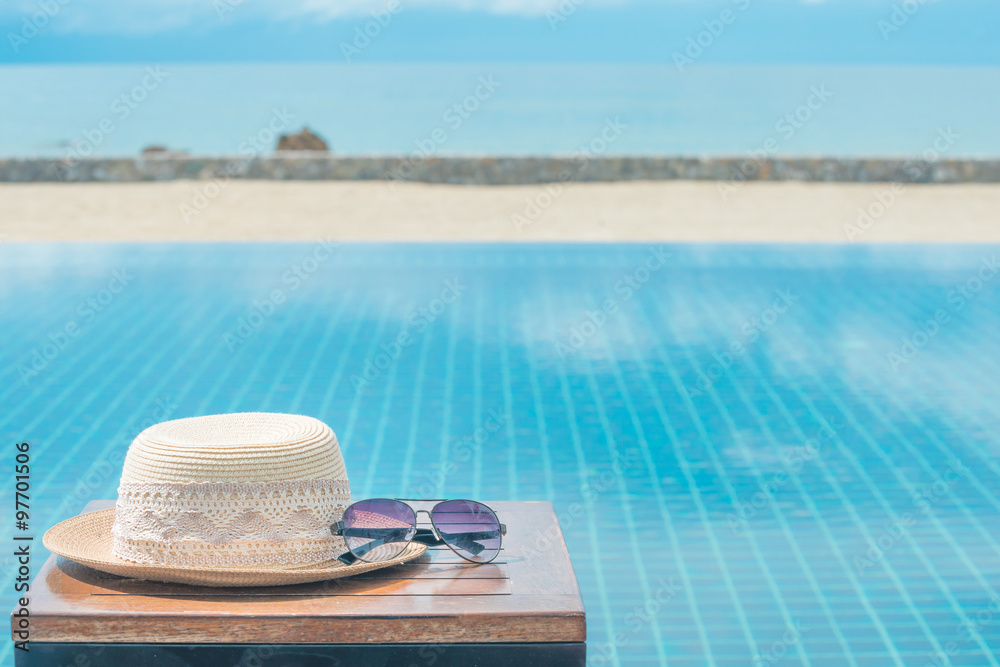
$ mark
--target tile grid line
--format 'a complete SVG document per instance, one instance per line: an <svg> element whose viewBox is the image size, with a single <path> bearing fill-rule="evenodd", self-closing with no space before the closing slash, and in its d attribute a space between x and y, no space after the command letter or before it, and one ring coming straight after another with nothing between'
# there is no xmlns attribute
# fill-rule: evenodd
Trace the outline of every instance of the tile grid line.
<svg viewBox="0 0 1000 667"><path fill-rule="evenodd" d="M959 429L951 419L948 410L942 410L938 415L961 440L970 449L975 452L983 464L1000 479L1000 466L985 452L980 444L968 438L963 429ZM943 447L948 448L940 440L934 431L927 428L922 419L911 410L905 407L905 403L897 392L886 394L891 397L897 408L909 415L912 422L920 426L935 443L939 450ZM990 492L978 478L973 475L970 468L970 476L976 480L977 489L981 492L986 500L1000 511L1000 501L995 494ZM969 421L978 424L986 431L994 431L994 426L985 424L974 414L968 411L967 403L963 401L958 406ZM980 372L980 363L967 365L968 370L984 380L984 386L992 379ZM951 341L951 345L959 349L966 350L971 349L961 341ZM920 376L928 378L929 382L933 382L938 378L927 371L922 371ZM883 312L892 312L886 303ZM982 404L988 409L993 409L993 404ZM980 397L981 393L976 391L975 396ZM916 369L911 366L908 371ZM869 372L868 377L874 378Z"/></svg>
<svg viewBox="0 0 1000 667"><path fill-rule="evenodd" d="M611 649L611 657L613 664L620 664L617 646L613 641L615 636L613 623L611 617L611 605L608 597L607 586L603 570L604 561L600 557L600 540L592 511L587 513L588 534L597 582L598 595L604 612L605 628ZM563 404L567 411L567 423L573 448L577 461L579 482L582 486L586 481L586 459L583 449L572 399L569 391L565 368L561 363L557 363L556 368L560 384L560 394ZM542 279L541 294L546 315L546 339L552 341L557 340L558 336L552 313L549 283L547 277Z"/></svg>
<svg viewBox="0 0 1000 667"><path fill-rule="evenodd" d="M20 350L13 350L16 338L13 334L0 342L0 348L4 353L0 360L0 384L0 405L5 404L9 397L16 392L18 386L21 382L19 376L16 382L6 378L18 375L17 369L32 351L42 346L37 342L44 339L55 330L63 331L70 318L65 316L52 317L51 324L38 327L38 331L29 335L21 334L17 337L26 337L27 341ZM57 310L61 313L68 312L69 307L62 311L61 303L57 306L48 297L29 300L34 307L28 313L18 310L18 319L23 329L23 323L44 317L47 313ZM66 304L75 301L79 296L75 295L65 299Z"/></svg>
<svg viewBox="0 0 1000 667"><path fill-rule="evenodd" d="M605 339L604 349L610 359L618 389L625 402L642 451L645 464L649 473L657 505L671 543L671 547L679 574L684 583L685 595L708 665L717 665L700 610L694 599L694 592L690 576L676 532L667 500L664 496L658 470L653 459L645 428L639 418L634 401L622 375L621 364L614 354L613 346ZM664 427L667 439L676 444L677 435L667 425L669 420L647 366L641 355L636 355L646 387L656 407L658 417ZM621 325L626 334L630 350L637 354L635 339L628 318Z"/></svg>
<svg viewBox="0 0 1000 667"><path fill-rule="evenodd" d="M919 448L914 446L912 439L902 433L892 420L876 405L871 401L867 392L854 392L865 404L871 413L876 416L916 460L920 462L922 468L938 481L944 482L937 469L933 467ZM979 534L992 544L994 551L1000 556L1000 545L977 517L970 512L966 503L955 495L952 485L946 484L947 492L961 512L975 525ZM965 474L987 502L1000 512L1000 503L994 494L990 493L976 475L974 469L970 468ZM923 421L901 402L896 394L887 388L882 393L893 402L900 411L913 424L923 426ZM932 430L924 428L927 437L944 456L957 459L956 453L945 445ZM875 379L863 364L859 370L870 380ZM891 462L885 452L880 449L878 454L887 464ZM963 435L958 436L968 444Z"/></svg>
<svg viewBox="0 0 1000 667"><path fill-rule="evenodd" d="M478 428L483 420L482 350L483 344L482 331L483 309L482 286L475 290L473 314L474 321L473 346L472 352L473 356L473 429ZM472 476L472 499L479 499L482 495L482 481L483 447L477 445L474 449Z"/></svg>
<svg viewBox="0 0 1000 667"><path fill-rule="evenodd" d="M218 373L210 387L203 395L195 410L195 414L205 414L208 407L213 404L217 395L229 377L237 366L237 362L241 360L244 354L246 354L246 348L235 350L230 353L228 359L223 361L223 366ZM225 347L220 339L217 348L221 349ZM232 311L229 316L233 316Z"/></svg>
<svg viewBox="0 0 1000 667"><path fill-rule="evenodd" d="M818 508L815 505L811 496L796 477L794 483L818 519L821 529L837 555L838 561L851 579L855 592L869 616L880 630L881 634L897 664L900 664L899 652L888 634L877 613L844 559L843 552ZM768 383L766 386L788 422L796 431L802 440L808 439L797 420L789 411L785 403L776 396ZM825 463L820 461L825 478L837 492L841 503L850 510L852 509L839 486L832 484L835 480L827 469ZM655 348L657 354L663 362L669 366L668 358L660 343ZM644 309L642 314L648 326L655 326L654 321ZM675 387L680 385L680 379L673 373ZM669 313L664 313L661 321L671 316ZM818 423L826 423L825 419L819 418ZM665 410L657 397L660 409ZM682 395L686 397L686 391L681 389ZM855 521L860 523L860 518L855 516Z"/></svg>
<svg viewBox="0 0 1000 667"><path fill-rule="evenodd" d="M912 496L917 495L911 482L892 463L890 458L876 443L866 428L857 421L853 411L834 395L823 379L810 372L813 377L829 398L862 437L871 450L886 462L891 471ZM904 539L910 542L915 552L952 606L953 610L967 621L968 617L939 573L931 564L919 543L908 533L904 533ZM985 589L990 589L978 567L973 564L964 548L955 541L953 536L933 513L927 515L929 520L952 548L969 571ZM857 466L866 482L870 485L886 511L898 520L898 514L886 499L862 466ZM976 639L992 665L1000 665L990 651L981 635L976 631ZM851 453L851 459L856 461L856 457Z"/></svg>
<svg viewBox="0 0 1000 667"><path fill-rule="evenodd" d="M49 423L49 416L56 412L57 408L61 403L68 402L76 407L68 417L64 418L49 436L47 442L39 446L35 451L37 456L46 453L70 426L72 418L85 413L92 403L99 405L102 410L109 413L128 395L121 391L112 402L100 402L96 394L85 401L71 402L67 399L92 374L98 377L96 388L110 387L120 374L128 378L125 368L129 367L128 361L141 359L143 351L154 347L155 342L169 332L168 317L162 317L164 323L151 331L149 337L144 340L142 345L133 349L112 373L100 374L97 369L110 354L94 359L84 372L75 374L78 376L75 382L65 385L66 389L54 400L48 401L40 411L36 412L33 420L23 427L26 432L33 432L40 424ZM71 451L75 452L85 439L95 432L95 421L90 426ZM170 302L160 301L161 309L156 311L150 320L155 321L157 315L162 315ZM138 374L133 372L129 386L135 382ZM57 465L56 470L61 470L65 462L61 460ZM47 484L36 491L36 493L48 488ZM181 308L178 304L175 312L180 312Z"/></svg>
<svg viewBox="0 0 1000 667"><path fill-rule="evenodd" d="M844 656L851 665L857 665L849 644L841 629L824 593L821 589L812 569L806 560L798 542L783 512L772 495L769 507L781 526L784 535L789 542L799 566L803 572L839 643L844 651ZM778 458L782 454L775 435L760 410L749 398L741 385L737 383L731 372L722 376L729 381L748 413L752 415ZM901 665L899 657L894 645L889 639L885 627L876 616L871 616L877 625L878 630L889 651L895 653L894 658L896 663ZM710 299L702 299L703 309L712 319L716 331L721 333L725 332L716 310L712 308ZM765 483L763 474L753 457L748 457L748 462L754 475L761 484ZM753 370L758 386L766 381L755 366ZM783 462L787 475L797 481L797 474ZM731 417L726 418L731 433L737 434ZM798 483L798 490L801 495L806 495L805 489ZM776 402L775 397L771 394L772 402ZM709 389L714 392L714 385ZM817 520L822 521L817 513ZM849 577L854 574L848 571ZM802 442L808 441L803 437Z"/></svg>
<svg viewBox="0 0 1000 667"><path fill-rule="evenodd" d="M317 324L325 308L314 308L311 315L305 323L298 327L298 334L285 353L283 362L270 379L267 391L260 401L259 405L255 406L255 410L269 412L277 389L287 375L293 363L299 357L299 352ZM294 413L296 405L302 394L303 389L311 378L311 371L315 368L316 360L321 357L320 353L326 342L325 338L318 348L310 356L312 360L308 366L307 375L300 379L298 389L292 399L290 411ZM349 299L341 297L340 306L328 320L327 328L334 327L339 323ZM305 294L300 299L305 301Z"/></svg>
<svg viewBox="0 0 1000 667"><path fill-rule="evenodd" d="M835 434L833 439L838 449L852 465L867 485L873 496L877 500L884 510L896 523L900 523L900 518L882 494L865 469L845 444L839 435ZM968 622L968 618L951 593L936 574L933 567L920 547L908 533L904 532L903 537L939 587L948 600L949 605L959 618L963 618ZM893 579L911 610L925 628L925 631L940 653L945 654L934 634L926 624L926 619L916 608L906 588L899 579L895 569L883 558L880 563ZM783 374L790 378L790 382L795 388L796 393L814 410L814 402L806 395L801 393L801 389L779 360L775 360L776 365L780 366ZM859 526L870 543L875 543L867 527L859 521ZM981 636L977 635L977 642L984 651L988 651ZM835 398L829 395L829 390L824 387L824 395L834 403L838 403ZM991 664L997 665L995 657L989 656ZM847 417L843 408L838 407L839 411ZM855 424L855 430L860 427Z"/></svg>
<svg viewBox="0 0 1000 667"><path fill-rule="evenodd" d="M44 402L45 408L41 414L36 414L33 420L26 426L22 427L23 431L30 432L42 421L42 417L61 403L78 388L95 368L106 365L107 360L115 356L116 350L114 345L109 344L117 336L117 328L104 326L104 335L98 338L90 337L87 347L76 351L81 357L86 356L92 360L86 372L82 373L73 368L67 368L47 373L41 384L37 384L31 389L28 399L20 401L16 409L8 411L0 417L0 430L9 426L15 417L25 412L46 395L50 387L57 386L63 388L60 394ZM151 309L131 327L140 330L156 320L156 316L161 313L154 309ZM70 375L74 378L68 382L61 380L66 375ZM165 328L169 323L166 319L161 328Z"/></svg>
<svg viewBox="0 0 1000 667"><path fill-rule="evenodd" d="M340 441L340 446L345 458L353 446L355 426L361 406L367 394L368 386L353 390L347 418L343 433L343 437ZM387 299L375 325L375 331L370 340L367 352L362 359L361 373L363 371L364 363L371 360L383 336L388 316L393 304L392 299ZM331 400L335 387L331 384L324 400L324 408L327 404L326 400ZM381 375L374 380L380 386L384 385L386 379ZM320 414L326 414L327 410L323 409Z"/></svg>
<svg viewBox="0 0 1000 667"><path fill-rule="evenodd" d="M405 452L398 487L399 497L406 497L412 471L414 455L418 444L418 433L420 421L420 409L423 399L428 353L432 338L428 331L422 338L417 366L417 375L409 392L412 401ZM401 360L396 360L397 365Z"/></svg>
<svg viewBox="0 0 1000 667"><path fill-rule="evenodd" d="M615 476L625 525L640 586L648 595L652 590L646 570L647 565L641 559L642 549L639 540L628 491L626 477L623 473ZM612 427L609 421L598 382L595 376L592 362L585 355L580 357L581 364L585 367L588 387L596 409L606 447L611 461L621 461ZM651 615L651 619L654 642L659 659L667 665L666 653L664 648L660 623L656 615Z"/></svg>
<svg viewBox="0 0 1000 667"><path fill-rule="evenodd" d="M302 409L303 399L308 388L312 386L320 362L335 337L335 333L341 325L345 313L350 305L354 304L355 295L353 289L349 288L343 291L337 291L336 297L340 304L340 308L329 318L320 342L316 349L312 351L309 363L299 383L298 388L291 398L289 408L292 413L299 413ZM336 385L339 381L340 375L336 373L334 379L326 383L328 389ZM362 317L358 317L354 327L354 335L362 322ZM345 344L340 358L343 359L351 345ZM326 415L321 410L316 416L321 419ZM354 336L349 339L353 344ZM362 306L362 315L364 312L365 306ZM342 369L342 363L337 369Z"/></svg>
<svg viewBox="0 0 1000 667"><path fill-rule="evenodd" d="M541 449L546 498L552 501L557 500L553 482L553 476L550 446L545 410L538 379L539 371L536 360L534 331L530 323L531 318L522 311L522 319L525 330L525 352L532 391L532 398ZM521 308L527 308L523 304Z"/></svg>
<svg viewBox="0 0 1000 667"><path fill-rule="evenodd" d="M837 398L821 378L817 378L817 382L821 385L841 411L855 427L873 452L886 463L887 467L907 490L912 498L918 495L910 480L900 472L897 466L893 465L891 458L874 440L863 426L856 419L853 412ZM972 574L985 588L989 588L982 576L980 569L972 564L965 550L956 542L951 534L940 522L934 514L929 514L929 519L953 549ZM870 401L864 392L852 391L866 403L873 414L880 416L882 420L912 455L920 460L925 470L936 477L936 471L929 464L923 454L915 451L910 441L901 435L898 431ZM949 486L949 492L960 506L964 505L955 497ZM974 520L981 528L981 524Z"/></svg>
<svg viewBox="0 0 1000 667"><path fill-rule="evenodd" d="M369 302L365 300L361 302L360 310L353 319L354 322L337 359L336 365L330 378L326 383L317 410L317 416L322 419L328 419L336 390L340 386L346 366L351 357L351 352L367 317L369 308ZM352 418L356 413L358 403L361 392L352 389L351 393L352 399L351 410L345 427L344 440L338 434L338 442L342 452L346 454L346 450L350 445L350 427L353 423ZM372 339L377 342L378 338Z"/></svg>
<svg viewBox="0 0 1000 667"><path fill-rule="evenodd" d="M516 500L520 498L517 467L518 457L518 439L514 423L514 402L512 392L512 381L510 371L510 361L509 344L511 339L509 323L508 305L505 301L502 307L498 309L500 321L499 326L499 336L501 380L505 418L504 429L509 446L507 472L509 497Z"/></svg>
<svg viewBox="0 0 1000 667"><path fill-rule="evenodd" d="M66 416L55 430L42 445L35 450L35 456L44 455L78 415L83 414L91 403L98 400L104 388L111 385L120 373L124 373L127 367L127 363L120 363L115 373L107 373L99 383L93 386L92 398L87 402L76 403L76 409ZM92 362L86 372L80 373L76 381L68 385L59 397L49 402L23 430L28 433L33 432L57 406L92 374L96 374L97 365L112 354L110 350ZM162 325L155 329L142 345L134 348L124 361L127 362L132 359L141 357L141 353L154 343L159 336L170 330L170 319L164 316ZM129 395L125 392L119 392L110 405L104 408L106 412L122 402ZM138 382L140 376L134 374L129 386ZM152 316L161 312L153 310L149 319L156 319ZM78 448L84 441L80 440L77 445Z"/></svg>
<svg viewBox="0 0 1000 667"><path fill-rule="evenodd" d="M757 653L758 647L747 618L746 611L734 585L728 562L722 553L714 527L686 456L683 452L683 446L668 414L663 414L664 426L668 429L669 437L677 461L701 521L730 599L749 650L752 655ZM675 388L679 388L689 419L696 412L685 392L673 362L668 355L657 350Z"/></svg>
<svg viewBox="0 0 1000 667"><path fill-rule="evenodd" d="M448 321L445 365L444 398L442 409L442 428L439 452L439 473L434 497L442 498L447 495L445 487L448 474L446 470L451 459L451 441L452 401L454 392L455 368L455 343L457 336L456 330L458 318L456 312L452 312Z"/></svg>
<svg viewBox="0 0 1000 667"><path fill-rule="evenodd" d="M398 363L391 363L385 377L382 403L374 437L374 441L370 451L365 479L362 488L362 498L369 498L373 497L377 465L385 439L385 433L391 418L391 408L395 392L395 381L399 365Z"/></svg>
<svg viewBox="0 0 1000 667"><path fill-rule="evenodd" d="M738 495L720 459L712 438L707 431L701 412L691 409L691 415L702 443L718 473L718 479L722 482L734 510L738 511ZM761 553L759 543L752 527L748 527L746 533L754 556L787 627L794 628L795 623L767 562ZM725 404L719 397L713 385L709 385L707 392L712 399L716 409L727 425L731 436L742 445L742 439ZM796 653L807 667L811 667L811 661L801 641L796 641L794 645ZM689 346L685 346L684 355L692 368L698 368ZM683 302L686 310L690 312L689 304ZM683 387L678 387L678 391L683 391ZM672 325L666 325L673 331ZM777 514L778 510L772 508ZM670 322L669 318L665 321Z"/></svg>
<svg viewBox="0 0 1000 667"><path fill-rule="evenodd" d="M928 640L939 653L944 653L935 633L930 629L924 616L916 607L906 588L902 583L894 569L881 558L880 565L893 582L907 608L923 631ZM840 484L829 468L825 459L821 457L817 460L817 464L822 471L824 477L859 530L869 543L875 543L865 523L857 513L855 506L850 500ZM817 422L827 424L831 423L820 412L799 386L795 384L792 389ZM797 420L789 413L787 404L783 401L777 401L789 422L797 424ZM867 595L861 597L864 604L874 619L874 613ZM792 376L782 368L782 374L790 380ZM843 453L843 443L838 443L838 449ZM752 357L748 356L748 361L752 363ZM835 438L837 431L833 431Z"/></svg>
<svg viewBox="0 0 1000 667"><path fill-rule="evenodd" d="M270 360L279 356L274 353L283 341L281 336L272 334L269 341L265 340L266 346L263 353L257 354L250 370L244 375L237 391L231 396L225 412L234 412L243 403L246 396L253 386L255 381ZM295 316L304 311L306 306L304 298L288 300L289 309ZM264 335L270 322L274 327L277 323L269 320L264 323L254 336L258 340ZM305 326L298 333L299 338L304 334ZM247 347L238 351L247 354ZM294 320L299 321L298 317Z"/></svg>
<svg viewBox="0 0 1000 667"><path fill-rule="evenodd" d="M128 393L125 389L133 386L145 375L141 373L136 373L132 381L125 385L115 401L107 405L85 432L77 437L77 444L62 456L54 469L50 469L49 474L35 492L39 496L46 491L51 481L73 457L83 443L99 431L105 419L112 414L114 409ZM67 417L50 436L50 441L55 441L71 423L71 417ZM117 438L111 438L97 455L95 462L108 454L111 448L118 446ZM133 411L138 411L153 402L159 391L150 390L147 395ZM165 357L170 351L170 347L164 346L160 352L152 356L151 360L147 361L147 366ZM177 369L175 364L168 374L162 375L155 386L160 389ZM208 312L207 306L195 317L190 320L184 331L192 329L195 323ZM207 334L203 333L198 338L203 338ZM50 522L54 517L49 517ZM188 352L192 351L189 346Z"/></svg>
<svg viewBox="0 0 1000 667"><path fill-rule="evenodd" d="M856 596L875 626L887 649L897 665L901 665L901 652L865 593L853 570L847 562L843 552L823 514L802 482L798 475L792 473L790 477L799 493L810 509L810 514L816 522L834 553L844 573L850 580ZM782 414L783 418L793 429L801 441L807 441L808 438L798 421L788 410L784 403L774 391L773 386L760 373L752 359L748 359L748 363L761 380L760 384ZM829 485L832 475L822 462L824 479ZM851 652L857 655L857 650Z"/></svg>

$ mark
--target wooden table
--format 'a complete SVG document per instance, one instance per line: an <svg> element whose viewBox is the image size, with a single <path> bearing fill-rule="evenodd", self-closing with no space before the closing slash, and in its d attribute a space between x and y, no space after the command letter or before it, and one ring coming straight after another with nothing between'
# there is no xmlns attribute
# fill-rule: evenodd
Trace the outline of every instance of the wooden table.
<svg viewBox="0 0 1000 667"><path fill-rule="evenodd" d="M584 665L585 661L586 617L577 582L553 508L549 502L489 502L508 527L503 551L494 563L476 566L463 561L446 548L435 548L414 562L345 579L283 587L221 589L123 579L51 555L30 586L30 652L16 651L16 665L202 665L214 667L247 666L362 665L396 667L458 665L468 666ZM92 501L84 512L113 507L114 501Z"/></svg>

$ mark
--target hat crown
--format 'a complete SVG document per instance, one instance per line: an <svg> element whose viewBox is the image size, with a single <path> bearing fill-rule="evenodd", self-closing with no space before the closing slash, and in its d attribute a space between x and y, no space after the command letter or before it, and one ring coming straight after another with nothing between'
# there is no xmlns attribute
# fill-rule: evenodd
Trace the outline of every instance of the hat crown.
<svg viewBox="0 0 1000 667"><path fill-rule="evenodd" d="M186 566L243 567L308 564L330 560L347 551L343 538L333 536L328 528L341 518L350 501L350 491L342 456L334 432L325 424L311 417L269 413L243 413L182 419L154 425L137 436L126 455L113 526L113 554L133 562Z"/></svg>
<svg viewBox="0 0 1000 667"><path fill-rule="evenodd" d="M306 416L272 413L237 413L180 419L156 424L146 429L135 438L126 456L122 477L122 482L267 482L316 479L347 479L344 463L336 437L330 427L316 419Z"/></svg>

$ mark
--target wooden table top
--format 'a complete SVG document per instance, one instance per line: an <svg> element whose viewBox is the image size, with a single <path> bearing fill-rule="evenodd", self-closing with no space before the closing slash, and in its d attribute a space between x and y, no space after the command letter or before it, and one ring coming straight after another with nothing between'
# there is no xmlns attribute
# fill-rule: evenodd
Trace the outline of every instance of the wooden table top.
<svg viewBox="0 0 1000 667"><path fill-rule="evenodd" d="M150 643L361 643L583 642L586 638L585 612L572 565L551 502L488 502L508 528L503 551L493 563L473 566L445 547L433 548L414 562L349 578L293 586L249 588L212 588L124 579L100 572L52 555L31 584L31 641L43 642ZM114 507L114 501L91 501L83 512Z"/></svg>

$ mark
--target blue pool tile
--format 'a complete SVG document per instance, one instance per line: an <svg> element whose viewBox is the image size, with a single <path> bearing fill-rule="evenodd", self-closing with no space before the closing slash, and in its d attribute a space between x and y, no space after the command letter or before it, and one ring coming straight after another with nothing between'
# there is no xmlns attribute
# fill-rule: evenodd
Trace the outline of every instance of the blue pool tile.
<svg viewBox="0 0 1000 667"><path fill-rule="evenodd" d="M138 430L163 419L227 411L270 410L311 414L331 424L341 441L354 494L551 500L555 503L588 611L589 653L593 665L990 665L1000 667L1000 419L995 408L1000 386L1000 276L960 302L953 295L996 250L988 247L670 246L671 262L629 293L615 288L650 252L643 245L344 245L306 281L293 287L282 275L312 248L309 244L95 245L0 244L0 431L8 443L27 439L33 446L33 522L38 531L76 512L91 498L114 496L124 451ZM87 305L122 270L135 278L97 312ZM80 331L60 350L45 347L72 321ZM449 280L464 285L453 304L435 303ZM943 308L948 318L930 336L927 321ZM272 308L261 304L278 288L288 298ZM402 330L411 333L409 344L395 345ZM612 298L613 312L598 312Z"/></svg>

